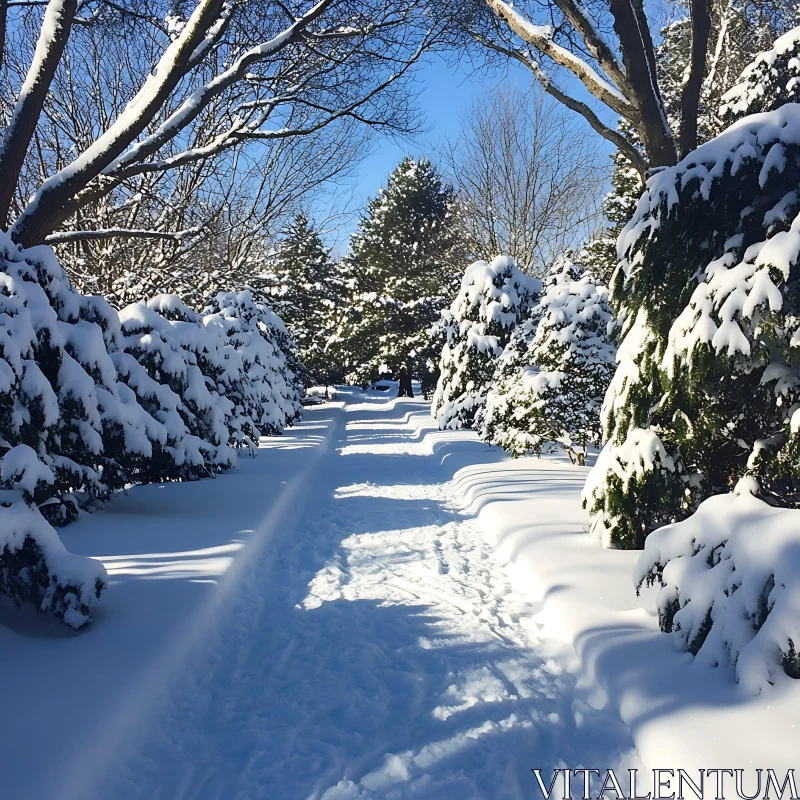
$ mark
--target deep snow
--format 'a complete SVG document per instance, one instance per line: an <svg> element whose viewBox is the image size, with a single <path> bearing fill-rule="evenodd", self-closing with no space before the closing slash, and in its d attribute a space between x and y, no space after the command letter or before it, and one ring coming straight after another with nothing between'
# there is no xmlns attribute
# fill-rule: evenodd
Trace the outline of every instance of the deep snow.
<svg viewBox="0 0 800 800"><path fill-rule="evenodd" d="M93 624L82 636L64 636L59 628L5 617L18 630L2 629L3 674L14 675L20 725L3 727L0 757L8 796L150 798L427 798L530 797L535 785L530 769L592 762L612 765L632 747L629 734L613 712L592 710L577 692L570 647L558 642L539 643L530 615L537 609L512 587L510 575L471 515L458 509L447 480L457 459L498 458L467 434L450 435L444 466L431 425L426 404L366 395L347 405L333 403L307 410L306 421L284 437L264 440L257 459L242 459L239 473L196 483L138 488L63 533L69 548L102 557L112 581Z"/></svg>
<svg viewBox="0 0 800 800"><path fill-rule="evenodd" d="M734 684L732 671L698 668L657 629L650 596L637 601L630 578L637 554L606 550L586 535L587 518L578 498L587 470L554 459L508 459L467 432L437 432L424 402L355 392L306 411L306 420L282 437L263 439L257 459L241 459L239 471L211 481L135 488L107 509L62 531L71 550L100 557L112 578L90 627L77 636L48 620L6 609L0 629L0 656L7 681L6 724L0 731L0 766L5 796L47 798L288 798L425 798L429 800L540 797L531 768L584 767L794 767L798 690L784 685L753 699Z"/></svg>

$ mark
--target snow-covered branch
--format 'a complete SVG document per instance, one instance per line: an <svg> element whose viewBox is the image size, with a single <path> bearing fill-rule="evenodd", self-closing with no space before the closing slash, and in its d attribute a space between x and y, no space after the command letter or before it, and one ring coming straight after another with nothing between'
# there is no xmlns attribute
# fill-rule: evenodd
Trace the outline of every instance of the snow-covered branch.
<svg viewBox="0 0 800 800"><path fill-rule="evenodd" d="M137 176L154 175L195 165L202 170L223 153L252 141L265 142L318 134L329 125L352 121L396 131L412 130L416 122L400 81L435 39L423 1L314 0L303 13L293 13L275 0L259 0L255 6L223 0L196 0L191 16L167 24L153 18L154 37L169 37L163 53L138 86L129 62L122 67L128 86L110 87L111 103L105 99L90 122L75 111L108 73L105 54L69 55L61 91L67 91L48 108L48 142L28 157L27 188L13 181L9 191L17 203L17 217L9 229L14 239L25 246L43 241L68 220ZM94 86L75 89L73 78L84 64L99 76ZM148 63L152 57L153 40L143 40L138 54ZM125 20L126 8L114 13ZM87 133L96 137L86 146ZM79 153L66 163L67 153Z"/></svg>
<svg viewBox="0 0 800 800"><path fill-rule="evenodd" d="M543 5L549 16L548 25L535 24L511 3L501 0L484 0L486 7L494 13L497 37L490 36L487 31L467 24L473 37L498 52L536 51L578 79L589 94L634 127L643 146L645 158L599 118L585 101L578 99L573 92L555 86L536 58L525 56L528 61L537 65L536 76L547 92L584 117L599 134L618 145L643 174L648 167L675 164L677 152L659 88L656 71L655 50L642 4L636 0L609 0L608 7L617 39L613 45L607 42L599 26L577 0L547 0ZM707 41L700 35L696 36L697 59L704 58ZM508 44L508 37L499 32L501 28L523 41L526 47L520 48ZM693 82L686 92L687 104L697 94ZM691 135L692 117L687 113L687 133ZM709 0L695 0L705 4Z"/></svg>
<svg viewBox="0 0 800 800"><path fill-rule="evenodd" d="M527 67L534 75L545 92L573 111L581 115L597 133L610 142L623 152L640 174L644 177L647 170L647 164L640 151L627 139L617 131L604 124L593 110L585 103L571 96L557 85L530 53L524 53L501 45L476 34L474 38L482 44L515 60Z"/></svg>
<svg viewBox="0 0 800 800"><path fill-rule="evenodd" d="M197 47L204 42L207 32L224 11L225 3L221 0L200 0L180 34L167 48L156 67L116 121L69 165L43 182L33 198L11 227L12 238L23 244L32 244L41 240L73 212L68 202L116 158L149 124L179 83ZM61 0L75 4L77 0Z"/></svg>
<svg viewBox="0 0 800 800"><path fill-rule="evenodd" d="M0 224L5 225L25 154L39 119L52 81L65 49L74 17L77 11L77 0L50 0L46 9L39 37L30 67L20 90L0 147L0 172L3 176L0 186ZM3 18L3 28L5 28L5 12Z"/></svg>
<svg viewBox="0 0 800 800"><path fill-rule="evenodd" d="M616 86L602 76L588 63L554 41L550 26L534 25L504 0L485 0L491 9L504 20L510 29L525 42L553 60L557 64L567 69L580 80L591 93L617 113L626 117L631 114L632 108L621 87ZM605 63L614 70L618 79L625 77L614 56ZM598 44L602 41L599 36L594 41L594 49L603 53L608 47L601 48ZM627 80L623 90L628 91ZM585 15L579 14L580 18L585 20Z"/></svg>
<svg viewBox="0 0 800 800"><path fill-rule="evenodd" d="M48 235L44 241L49 244L61 244L69 242L92 240L99 240L122 237L127 238L154 239L160 239L179 242L188 237L193 236L201 232L202 228L197 227L174 232L166 232L153 230L113 228L105 229L74 231L63 231Z"/></svg>

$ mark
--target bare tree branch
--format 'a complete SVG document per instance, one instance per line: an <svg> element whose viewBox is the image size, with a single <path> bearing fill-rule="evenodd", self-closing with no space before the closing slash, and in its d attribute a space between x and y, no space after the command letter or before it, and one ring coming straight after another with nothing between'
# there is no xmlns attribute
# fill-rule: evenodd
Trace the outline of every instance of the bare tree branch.
<svg viewBox="0 0 800 800"><path fill-rule="evenodd" d="M569 95L557 86L536 61L530 56L503 46L475 34L475 39L485 46L503 54L521 63L531 70L546 93L553 97L571 110L581 115L597 133L610 142L623 152L644 179L648 168L647 163L638 149L627 139L617 131L604 124L589 106Z"/></svg>

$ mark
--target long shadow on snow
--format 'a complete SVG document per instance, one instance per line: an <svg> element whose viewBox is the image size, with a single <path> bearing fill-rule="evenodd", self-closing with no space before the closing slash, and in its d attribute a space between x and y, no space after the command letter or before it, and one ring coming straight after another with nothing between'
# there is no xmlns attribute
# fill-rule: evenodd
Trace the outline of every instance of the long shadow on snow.
<svg viewBox="0 0 800 800"><path fill-rule="evenodd" d="M190 698L172 700L191 705L190 722L177 738L172 726L158 747L162 769L151 774L146 753L142 762L131 765L130 796L150 796L200 798L319 798L329 789L332 797L415 797L454 800L535 796L536 787L529 769L553 770L567 754L577 763L611 764L628 745L600 714L587 707L573 708L572 678L547 659L503 646L501 669L493 661L497 644L459 641L439 629L440 619L424 604L384 605L376 601L339 599L310 610L290 609L285 617L266 617L252 646L264 655L237 662L234 682L224 694L204 691L218 679L212 667ZM465 701L458 693L481 690L457 684L459 673L484 686L484 696ZM331 791L342 781L353 781L363 793L348 795ZM531 673L515 686L508 680L523 668Z"/></svg>

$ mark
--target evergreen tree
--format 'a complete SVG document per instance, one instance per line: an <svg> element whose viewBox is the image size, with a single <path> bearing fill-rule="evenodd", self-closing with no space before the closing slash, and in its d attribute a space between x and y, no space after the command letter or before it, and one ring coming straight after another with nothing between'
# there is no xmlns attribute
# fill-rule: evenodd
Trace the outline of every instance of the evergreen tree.
<svg viewBox="0 0 800 800"><path fill-rule="evenodd" d="M525 316L541 289L541 281L524 274L510 256L498 256L492 262L478 261L468 267L462 280L460 289L449 310L444 314L446 338L440 361L440 374L432 404L432 412L441 430L472 427L479 410L484 403L497 363L516 326Z"/></svg>
<svg viewBox="0 0 800 800"><path fill-rule="evenodd" d="M775 504L796 505L800 450L793 410L800 399L796 349L800 295L797 291L800 160L800 105L788 104L772 112L740 122L693 152L681 162L652 176L634 217L620 236L619 249L622 258L613 289L623 323L617 369L604 403L603 416L607 443L587 483L583 499L593 513L592 529L610 543L637 548L652 529L690 514L709 493L730 491L743 475L757 479L760 494Z"/></svg>
<svg viewBox="0 0 800 800"><path fill-rule="evenodd" d="M771 48L758 54L753 61L744 68L735 86L729 89L721 99L720 116L727 125L750 114L773 110L787 103L800 103L800 27L796 27L777 39Z"/></svg>
<svg viewBox="0 0 800 800"><path fill-rule="evenodd" d="M608 335L612 315L608 300L608 290L567 255L557 260L546 279L544 291L534 315L538 320L535 333L525 352L512 358L517 364L516 369L509 369L511 359L503 355L504 364L497 369L478 430L483 438L506 449L515 457L532 453L539 454L556 443L561 444L572 460L583 465L588 446L600 444L599 410L613 371L616 350ZM523 323L516 330L526 330Z"/></svg>
<svg viewBox="0 0 800 800"><path fill-rule="evenodd" d="M617 238L633 214L643 187L639 173L621 151L617 151L612 155L613 167L611 178L611 189L604 200L603 209L607 222L606 227L589 240L578 255L579 262L598 280L608 286L618 262L616 248ZM632 139L633 135L629 130L622 129Z"/></svg>
<svg viewBox="0 0 800 800"><path fill-rule="evenodd" d="M468 259L453 189L443 182L430 162L406 157L393 172L386 187L370 202L351 243L351 253L343 260L341 276L346 286L343 314L332 346L341 350L350 382L363 384L378 377L384 364L394 376L404 370L425 380L437 358L435 336L430 332L457 286L457 277Z"/></svg>
<svg viewBox="0 0 800 800"><path fill-rule="evenodd" d="M275 274L279 288L278 293L281 317L296 344L298 358L305 368L307 385L330 383L336 377L330 354L325 353L326 344L332 333L332 315L339 302L338 283L334 278L335 268L318 232L306 214L299 212L286 229L271 267Z"/></svg>

